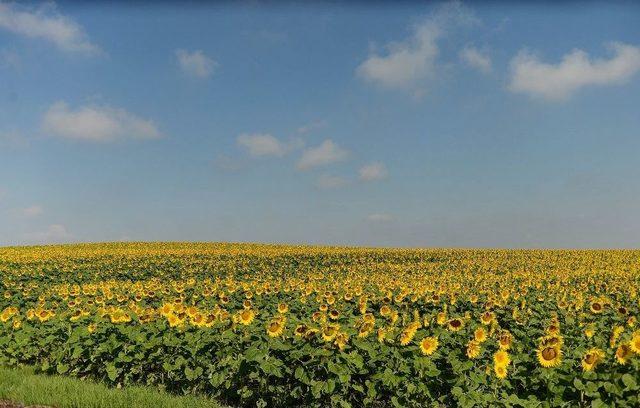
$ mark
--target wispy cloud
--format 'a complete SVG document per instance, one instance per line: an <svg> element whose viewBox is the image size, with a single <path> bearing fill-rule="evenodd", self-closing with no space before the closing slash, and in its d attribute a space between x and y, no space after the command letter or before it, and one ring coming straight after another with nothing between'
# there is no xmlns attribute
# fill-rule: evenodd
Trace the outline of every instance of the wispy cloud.
<svg viewBox="0 0 640 408"><path fill-rule="evenodd" d="M307 170L316 167L324 166L333 163L341 161L346 159L348 155L347 151L341 148L330 139L326 139L319 146L307 148L303 151L302 155L297 164L298 169L303 170Z"/></svg>
<svg viewBox="0 0 640 408"><path fill-rule="evenodd" d="M514 92L526 93L532 96L550 100L565 100L580 89L588 86L620 84L625 83L640 70L640 48L631 45L620 43L611 43L608 47L613 55L608 59L591 59L585 51L576 49L565 55L559 63L555 64L542 62L538 57L527 51L520 51L510 62L511 74L509 89Z"/></svg>
<svg viewBox="0 0 640 408"><path fill-rule="evenodd" d="M358 170L360 180L365 181L371 181L383 179L388 176L388 171L386 167L383 163L379 162L374 162L363 166Z"/></svg>
<svg viewBox="0 0 640 408"><path fill-rule="evenodd" d="M74 110L70 108L65 102L57 102L52 105L45 114L43 120L43 130L59 137L78 140L97 142L107 142L125 138L146 139L159 138L161 135L153 121L139 117L122 109L105 106L82 106Z"/></svg>
<svg viewBox="0 0 640 408"><path fill-rule="evenodd" d="M433 15L414 26L412 35L401 42L391 42L385 46L385 52L371 52L367 59L357 67L356 72L360 78L387 88L406 89L414 86L420 81L435 75L436 71L436 62L439 52L438 40L443 36L448 26L461 24L465 25L477 23L477 19L470 11L459 2L451 2L440 7Z"/></svg>
<svg viewBox="0 0 640 408"><path fill-rule="evenodd" d="M245 133L238 136L236 140L239 146L243 147L252 157L271 156L281 157L302 146L303 142L299 139L291 139L286 142L282 141L268 133L255 133L249 134Z"/></svg>
<svg viewBox="0 0 640 408"><path fill-rule="evenodd" d="M189 51L182 49L177 49L175 53L180 68L186 73L192 76L203 79L211 76L219 65L216 61L204 54L204 52L200 50Z"/></svg>
<svg viewBox="0 0 640 408"><path fill-rule="evenodd" d="M90 42L82 27L71 19L60 14L52 3L48 3L35 9L24 7L14 3L0 3L0 28L25 37L45 40L53 44L60 49L64 51L90 54L99 52L100 48Z"/></svg>
<svg viewBox="0 0 640 408"><path fill-rule="evenodd" d="M459 56L461 60L469 66L478 70L483 73L487 73L491 72L492 68L492 62L490 57L487 53L480 50L474 47L467 46L460 51Z"/></svg>

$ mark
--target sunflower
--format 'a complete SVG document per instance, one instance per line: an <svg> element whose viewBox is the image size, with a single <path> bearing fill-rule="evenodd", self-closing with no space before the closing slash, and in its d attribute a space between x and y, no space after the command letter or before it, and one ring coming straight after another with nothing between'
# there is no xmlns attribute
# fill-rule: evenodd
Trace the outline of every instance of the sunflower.
<svg viewBox="0 0 640 408"><path fill-rule="evenodd" d="M592 338L595 333L595 328L593 324L589 324L585 329L584 332L585 336L589 339Z"/></svg>
<svg viewBox="0 0 640 408"><path fill-rule="evenodd" d="M506 367L502 366L495 365L494 368L494 372L497 378L502 379L506 378L507 374L507 370Z"/></svg>
<svg viewBox="0 0 640 408"><path fill-rule="evenodd" d="M509 355L506 351L502 350L500 350L495 353L493 357L495 367L496 366L506 367L510 364L511 360Z"/></svg>
<svg viewBox="0 0 640 408"><path fill-rule="evenodd" d="M344 350L349 338L347 334L343 332L340 332L336 337L334 343L339 349L340 350Z"/></svg>
<svg viewBox="0 0 640 408"><path fill-rule="evenodd" d="M630 346L626 344L621 344L623 345L618 346L617 351L616 349L615 357L618 363L622 365L624 365L628 362L629 358L633 355L633 351L632 351Z"/></svg>
<svg viewBox="0 0 640 408"><path fill-rule="evenodd" d="M479 342L475 340L472 340L468 342L466 349L466 354L468 358L473 359L477 358L480 354L482 350L480 342Z"/></svg>
<svg viewBox="0 0 640 408"><path fill-rule="evenodd" d="M464 324L462 319L457 318L453 318L448 321L447 324L449 330L455 332L459 331L463 328Z"/></svg>
<svg viewBox="0 0 640 408"><path fill-rule="evenodd" d="M431 355L437 350L439 343L438 339L439 338L430 336L422 339L420 343L420 348L423 354L427 355Z"/></svg>
<svg viewBox="0 0 640 408"><path fill-rule="evenodd" d="M510 332L505 330L500 333L499 338L499 348L502 350L509 350L511 346L512 342L512 336Z"/></svg>
<svg viewBox="0 0 640 408"><path fill-rule="evenodd" d="M307 332L308 331L308 327L306 325L302 324L299 324L294 331L295 336L300 337L304 336Z"/></svg>
<svg viewBox="0 0 640 408"><path fill-rule="evenodd" d="M387 333L388 333L388 329L382 327L378 329L377 334L377 339L379 343L383 343L386 339Z"/></svg>
<svg viewBox="0 0 640 408"><path fill-rule="evenodd" d="M245 309L238 313L238 321L243 325L248 325L252 323L255 317L255 312L251 309Z"/></svg>
<svg viewBox="0 0 640 408"><path fill-rule="evenodd" d="M581 363L584 371L592 371L598 363L602 361L604 357L604 352L600 349L596 348L592 348L586 352L582 359Z"/></svg>
<svg viewBox="0 0 640 408"><path fill-rule="evenodd" d="M284 330L284 324L282 320L278 319L272 319L270 323L267 326L267 334L271 337L276 337L281 336Z"/></svg>
<svg viewBox="0 0 640 408"><path fill-rule="evenodd" d="M384 305L380 308L380 312L381 316L386 317L391 313L391 309L388 305Z"/></svg>
<svg viewBox="0 0 640 408"><path fill-rule="evenodd" d="M334 324L328 324L322 331L322 339L328 342L333 340L337 335L339 331L339 326Z"/></svg>
<svg viewBox="0 0 640 408"><path fill-rule="evenodd" d="M595 301L591 303L590 307L591 311L595 314L599 314L602 313L604 308L603 304L597 301Z"/></svg>
<svg viewBox="0 0 640 408"><path fill-rule="evenodd" d="M610 339L610 347L612 348L616 346L617 341L624 331L624 326L620 326L618 325L613 328L612 333Z"/></svg>
<svg viewBox="0 0 640 408"><path fill-rule="evenodd" d="M478 327L474 332L474 340L478 343L482 343L487 340L487 334L486 330L482 327Z"/></svg>
<svg viewBox="0 0 640 408"><path fill-rule="evenodd" d="M538 360L541 366L546 368L558 366L561 362L562 352L560 348L555 346L546 346L538 349L537 354Z"/></svg>
<svg viewBox="0 0 640 408"><path fill-rule="evenodd" d="M632 338L629 344L630 347L633 352L638 353L640 354L640 331L637 331L633 333Z"/></svg>
<svg viewBox="0 0 640 408"><path fill-rule="evenodd" d="M358 337L362 338L366 337L373 331L374 325L373 323L364 322L360 327L358 331Z"/></svg>
<svg viewBox="0 0 640 408"><path fill-rule="evenodd" d="M278 308L277 308L279 313L283 314L288 312L289 308L289 306L285 303L280 303L279 305L278 303Z"/></svg>
<svg viewBox="0 0 640 408"><path fill-rule="evenodd" d="M417 331L419 327L419 323L413 322L412 322L403 330L400 336L400 345L405 346L411 342Z"/></svg>
<svg viewBox="0 0 640 408"><path fill-rule="evenodd" d="M485 325L489 325L493 321L495 316L494 315L492 312L488 311L485 311L481 316L481 323Z"/></svg>
<svg viewBox="0 0 640 408"><path fill-rule="evenodd" d="M337 320L339 318L340 314L336 309L332 309L329 313L329 318L332 320Z"/></svg>
<svg viewBox="0 0 640 408"><path fill-rule="evenodd" d="M436 323L441 326L447 323L447 317L446 312L439 312L436 317Z"/></svg>

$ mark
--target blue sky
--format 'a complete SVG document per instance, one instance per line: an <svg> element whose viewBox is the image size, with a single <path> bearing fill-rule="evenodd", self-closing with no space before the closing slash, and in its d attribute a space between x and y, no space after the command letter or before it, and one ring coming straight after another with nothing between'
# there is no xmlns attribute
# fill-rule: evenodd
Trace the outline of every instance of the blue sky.
<svg viewBox="0 0 640 408"><path fill-rule="evenodd" d="M631 3L540 4L470 3L331 4L242 3L221 5L164 3L0 3L0 245L85 241L143 240L236 241L388 246L471 247L638 247L640 237L640 7Z"/></svg>

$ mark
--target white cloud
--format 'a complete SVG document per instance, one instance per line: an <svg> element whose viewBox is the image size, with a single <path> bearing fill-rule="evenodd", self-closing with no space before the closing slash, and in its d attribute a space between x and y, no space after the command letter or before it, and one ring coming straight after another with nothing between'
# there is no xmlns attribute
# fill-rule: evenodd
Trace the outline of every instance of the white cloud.
<svg viewBox="0 0 640 408"><path fill-rule="evenodd" d="M254 133L252 134L242 134L237 137L237 143L248 151L249 155L256 157L263 156L272 156L281 157L302 146L302 141L299 139L292 139L287 142L280 141L280 140L270 134L264 133Z"/></svg>
<svg viewBox="0 0 640 408"><path fill-rule="evenodd" d="M29 218L37 217L43 213L43 208L39 205L32 205L32 206L21 209L20 213L21 212L22 216Z"/></svg>
<svg viewBox="0 0 640 408"><path fill-rule="evenodd" d="M23 237L27 242L34 243L39 243L43 244L67 242L74 236L68 232L64 225L57 224L53 224L48 226L45 230L28 233L24 234Z"/></svg>
<svg viewBox="0 0 640 408"><path fill-rule="evenodd" d="M330 139L326 139L318 147L311 147L304 150L297 164L298 169L303 170L326 165L346 159L348 152L338 146Z"/></svg>
<svg viewBox="0 0 640 408"><path fill-rule="evenodd" d="M79 140L98 142L105 142L127 138L147 139L156 138L161 136L153 121L141 118L130 113L123 109L113 108L106 106L84 106L74 110L70 109L65 102L57 102L52 105L44 115L43 124L44 130L60 137Z"/></svg>
<svg viewBox="0 0 640 408"><path fill-rule="evenodd" d="M421 22L413 28L412 36L400 42L392 42L386 45L386 52L381 54L373 51L366 60L357 67L356 72L358 76L366 80L388 88L405 89L411 87L421 80L434 75L436 71L436 60L439 53L439 48L437 42L444 34L446 26L456 24L474 24L478 20L459 2L452 2L446 4L438 9L435 14Z"/></svg>
<svg viewBox="0 0 640 408"><path fill-rule="evenodd" d="M510 62L511 74L509 89L514 92L519 92L550 100L565 100L581 88L588 86L618 84L625 83L640 70L640 48L630 45L619 43L611 43L608 47L613 55L608 59L591 59L585 51L575 49L564 56L559 64L551 64L540 61L538 57L526 51L519 52Z"/></svg>
<svg viewBox="0 0 640 408"><path fill-rule="evenodd" d="M359 178L364 181L371 181L383 179L387 177L388 171L386 167L383 163L379 162L374 162L363 166L359 170Z"/></svg>
<svg viewBox="0 0 640 408"><path fill-rule="evenodd" d="M393 216L389 214L380 213L374 213L376 214L371 214L366 218L370 221L375 222L388 222L393 220Z"/></svg>
<svg viewBox="0 0 640 408"><path fill-rule="evenodd" d="M206 78L211 75L219 64L215 61L206 55L200 50L190 51L182 49L175 50L175 52L179 65L184 72L190 75L200 78Z"/></svg>
<svg viewBox="0 0 640 408"><path fill-rule="evenodd" d="M316 187L323 189L333 189L343 187L347 185L348 181L342 177L323 174L317 180Z"/></svg>
<svg viewBox="0 0 640 408"><path fill-rule="evenodd" d="M460 51L459 56L461 60L471 67L475 68L484 73L489 73L492 69L492 62L490 56L486 53L481 51L474 47L465 47Z"/></svg>
<svg viewBox="0 0 640 408"><path fill-rule="evenodd" d="M99 51L98 47L89 41L81 26L72 20L59 14L56 9L49 4L35 9L29 9L12 4L0 3L0 28L25 37L42 39L52 43L63 51L89 53L95 53Z"/></svg>

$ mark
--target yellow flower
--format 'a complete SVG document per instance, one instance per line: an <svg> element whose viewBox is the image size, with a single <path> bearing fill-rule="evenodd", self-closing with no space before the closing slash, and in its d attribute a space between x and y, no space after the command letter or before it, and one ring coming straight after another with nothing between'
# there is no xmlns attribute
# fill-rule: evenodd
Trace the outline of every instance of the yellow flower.
<svg viewBox="0 0 640 408"><path fill-rule="evenodd" d="M279 319L272 319L270 323L267 326L267 334L271 337L276 337L281 336L284 330L284 326L283 322Z"/></svg>
<svg viewBox="0 0 640 408"><path fill-rule="evenodd" d="M604 352L597 348L592 348L586 352L582 359L581 363L584 371L592 371L599 362L601 362L604 357Z"/></svg>
<svg viewBox="0 0 640 408"><path fill-rule="evenodd" d="M562 354L560 348L553 346L546 346L538 349L537 354L538 360L541 366L546 368L558 366L561 362L561 358Z"/></svg>
<svg viewBox="0 0 640 408"><path fill-rule="evenodd" d="M328 342L333 340L337 335L339 331L339 326L334 324L329 324L323 329L321 334L323 339L323 340Z"/></svg>
<svg viewBox="0 0 640 408"><path fill-rule="evenodd" d="M412 322L403 330L400 336L400 345L404 346L410 343L415 335L419 327L419 323L413 322Z"/></svg>
<svg viewBox="0 0 640 408"><path fill-rule="evenodd" d="M615 354L616 359L619 364L624 365L628 362L629 358L633 355L633 351L632 351L630 346L626 344L623 344L619 346L618 347Z"/></svg>
<svg viewBox="0 0 640 408"><path fill-rule="evenodd" d="M640 331L637 331L633 333L632 338L629 344L630 347L633 352L636 353L640 354Z"/></svg>
<svg viewBox="0 0 640 408"><path fill-rule="evenodd" d="M477 358L480 354L482 350L481 348L481 344L477 341L476 340L472 340L468 342L466 349L466 354L468 358L473 359Z"/></svg>
<svg viewBox="0 0 640 408"><path fill-rule="evenodd" d="M462 320L458 318L453 318L455 319L452 319L447 322L448 328L451 331L456 332L462 329L464 325L463 321Z"/></svg>
<svg viewBox="0 0 640 408"><path fill-rule="evenodd" d="M289 306L285 303L282 303L278 304L278 312L282 314L287 313L289 309Z"/></svg>
<svg viewBox="0 0 640 408"><path fill-rule="evenodd" d="M238 321L243 325L248 325L252 323L255 317L255 313L253 310L249 309L245 309L241 311L240 311L238 315Z"/></svg>
<svg viewBox="0 0 640 408"><path fill-rule="evenodd" d="M487 334L486 330L482 327L478 327L474 332L474 340L478 343L482 343L487 340Z"/></svg>
<svg viewBox="0 0 640 408"><path fill-rule="evenodd" d="M507 370L505 366L494 365L494 372L497 378L502 379L506 378L507 374Z"/></svg>
<svg viewBox="0 0 640 408"><path fill-rule="evenodd" d="M495 366L507 367L509 364L511 360L509 355L505 350L500 350L495 353L493 357Z"/></svg>
<svg viewBox="0 0 640 408"><path fill-rule="evenodd" d="M431 355L437 350L439 343L438 338L430 336L429 337L425 337L420 343L420 348L423 354L426 355Z"/></svg>

